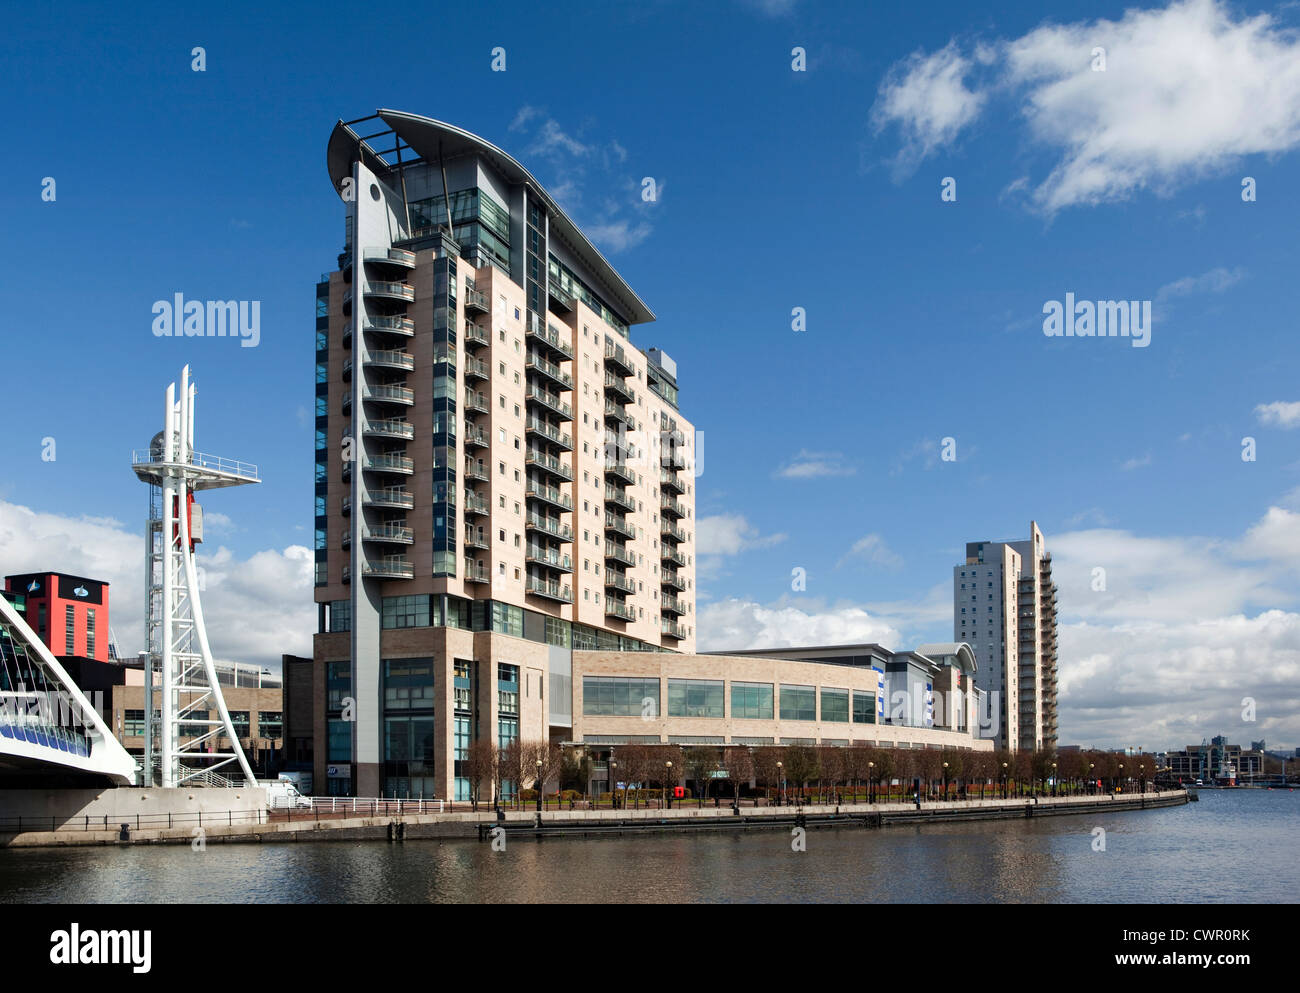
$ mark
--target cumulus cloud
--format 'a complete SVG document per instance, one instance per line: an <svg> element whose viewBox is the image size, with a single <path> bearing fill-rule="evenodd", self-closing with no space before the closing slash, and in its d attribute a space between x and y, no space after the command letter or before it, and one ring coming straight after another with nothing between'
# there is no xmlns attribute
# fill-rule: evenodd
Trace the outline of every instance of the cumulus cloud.
<svg viewBox="0 0 1300 993"><path fill-rule="evenodd" d="M1157 292L1156 299L1161 300L1200 293L1221 293L1240 282L1246 273L1240 267L1229 270L1223 267L1218 267L1198 276L1189 276L1161 286Z"/></svg>
<svg viewBox="0 0 1300 993"><path fill-rule="evenodd" d="M900 633L887 622L874 616L862 607L850 606L830 609L787 602L765 605L742 599L729 599L699 607L699 648L703 651L739 650L874 642L889 646L899 643Z"/></svg>
<svg viewBox="0 0 1300 993"><path fill-rule="evenodd" d="M770 547L787 539L786 533L763 535L742 515L721 514L698 518L696 530L698 553L702 556L731 556L748 550Z"/></svg>
<svg viewBox="0 0 1300 993"><path fill-rule="evenodd" d="M1247 156L1289 153L1300 141L1300 39L1268 14L1239 15L1223 0L1183 0L1158 9L1128 9L1121 18L1043 25L1020 37L985 45L954 40L933 55L914 54L894 66L881 82L873 118L899 124L902 140L900 158L911 162L951 145L978 116L991 94L1005 95L1033 141L1054 158L1047 176L1028 189L1032 205L1049 214L1067 207L1122 200L1146 189L1164 195L1193 180L1226 172ZM988 70L967 81L974 66L961 50L990 53ZM1105 71L1092 69L1096 48L1105 49Z"/></svg>
<svg viewBox="0 0 1300 993"><path fill-rule="evenodd" d="M856 473L856 467L849 465L841 452L817 452L801 450L793 460L778 470L777 475L783 478L802 479L832 476L848 476Z"/></svg>
<svg viewBox="0 0 1300 993"><path fill-rule="evenodd" d="M312 551L296 544L281 550L264 550L242 560L225 547L200 546L198 561L205 588L200 594L212 649L216 658L278 667L281 653L309 655L317 617L312 598ZM73 517L34 511L24 506L0 501L0 570L5 574L46 570L85 576L110 582L110 623L124 656L131 657L144 647L144 598L142 586L143 532L109 518Z"/></svg>
<svg viewBox="0 0 1300 993"><path fill-rule="evenodd" d="M1257 405L1254 411L1260 423L1266 426L1275 426L1288 429L1300 426L1300 402L1275 401L1271 403Z"/></svg>
<svg viewBox="0 0 1300 993"><path fill-rule="evenodd" d="M857 559L892 568L899 568L903 563L902 558L890 549L882 537L877 533L870 533L854 542L848 551L840 561L840 566L853 559Z"/></svg>
<svg viewBox="0 0 1300 993"><path fill-rule="evenodd" d="M872 120L877 131L897 123L904 143L895 160L895 174L902 176L912 171L919 162L955 139L961 130L977 118L987 96L967 86L966 79L974 64L961 54L955 42L950 42L945 48L929 55L917 52L892 67L880 87L872 112Z"/></svg>

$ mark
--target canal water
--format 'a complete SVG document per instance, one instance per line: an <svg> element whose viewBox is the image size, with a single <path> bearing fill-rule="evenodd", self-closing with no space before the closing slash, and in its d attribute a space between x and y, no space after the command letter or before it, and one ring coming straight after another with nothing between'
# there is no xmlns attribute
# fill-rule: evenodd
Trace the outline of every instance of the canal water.
<svg viewBox="0 0 1300 993"><path fill-rule="evenodd" d="M355 902L434 903L463 902L1062 902L1111 903L1290 902L1300 883L1300 866L1292 856L1300 815L1300 791L1208 791L1195 804L1148 811L881 829L842 828L807 831L805 851L794 851L791 834L781 831L691 836L649 834L591 839L510 840L504 852L473 841L341 842L265 844L209 844L204 852L185 846L0 850L0 902L151 903L191 902L322 903Z"/></svg>

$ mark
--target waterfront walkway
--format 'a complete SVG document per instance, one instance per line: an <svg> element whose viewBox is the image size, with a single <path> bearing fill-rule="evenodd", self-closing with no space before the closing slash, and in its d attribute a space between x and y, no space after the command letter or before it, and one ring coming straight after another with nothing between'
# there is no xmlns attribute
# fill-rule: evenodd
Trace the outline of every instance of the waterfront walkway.
<svg viewBox="0 0 1300 993"><path fill-rule="evenodd" d="M278 811L274 814L258 811L168 816L167 822L126 821L111 827L89 821L50 825L53 829L0 832L0 847L33 847L98 845L245 843L338 840L494 839L502 837L592 836L653 831L686 832L848 827L877 828L897 824L918 824L1133 811L1184 804L1189 800L1185 789L1152 793L1064 797L1024 797L1009 799L864 804L816 804L761 807L696 807L688 801L671 809L611 810L493 810L484 806L477 812L435 812L427 800L422 807L408 801L399 813L394 800L388 809Z"/></svg>

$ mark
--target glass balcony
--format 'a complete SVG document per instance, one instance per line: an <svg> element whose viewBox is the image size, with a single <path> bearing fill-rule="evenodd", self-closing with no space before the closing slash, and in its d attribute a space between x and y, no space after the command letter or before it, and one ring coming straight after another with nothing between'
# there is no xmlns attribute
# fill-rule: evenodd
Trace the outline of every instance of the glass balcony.
<svg viewBox="0 0 1300 993"><path fill-rule="evenodd" d="M414 470L414 460L407 456L395 454L382 454L371 457L364 462L363 467L366 471L412 475Z"/></svg>
<svg viewBox="0 0 1300 993"><path fill-rule="evenodd" d="M680 553L666 545L661 544L660 555L662 561L670 562L679 567L683 567L687 565L686 557Z"/></svg>
<svg viewBox="0 0 1300 993"><path fill-rule="evenodd" d="M572 410L570 406L562 401L558 395L551 393L535 383L529 383L527 389L527 398L530 403L538 403L561 416L563 420L572 421Z"/></svg>
<svg viewBox="0 0 1300 993"><path fill-rule="evenodd" d="M686 591L686 585L683 579L674 571L661 570L661 585L682 592Z"/></svg>
<svg viewBox="0 0 1300 993"><path fill-rule="evenodd" d="M476 391L467 389L465 395L465 402L467 409L483 413L487 413L490 409L490 401L486 394Z"/></svg>
<svg viewBox="0 0 1300 993"><path fill-rule="evenodd" d="M367 315L364 319L362 331L383 334L390 334L405 337L412 337L415 332L414 322L410 317L398 316Z"/></svg>
<svg viewBox="0 0 1300 993"><path fill-rule="evenodd" d="M681 504L669 497L664 496L661 500L661 509L662 513L681 519L686 516L686 508Z"/></svg>
<svg viewBox="0 0 1300 993"><path fill-rule="evenodd" d="M415 301L415 294L413 286L404 282L384 281L367 281L364 287L364 294L366 298L404 301L409 303Z"/></svg>
<svg viewBox="0 0 1300 993"><path fill-rule="evenodd" d="M620 403L634 403L636 398L635 390L629 385L625 377L618 376L606 371L605 376L605 389L607 397L611 396Z"/></svg>
<svg viewBox="0 0 1300 993"><path fill-rule="evenodd" d="M414 574L413 565L410 561L402 557L394 556L390 556L374 561L368 561L363 564L362 572L364 576L388 579L412 579Z"/></svg>
<svg viewBox="0 0 1300 993"><path fill-rule="evenodd" d="M487 568L470 559L464 559L464 578L467 583L490 584L491 578Z"/></svg>
<svg viewBox="0 0 1300 993"><path fill-rule="evenodd" d="M532 512L528 512L526 520L526 527L536 530L553 538L566 542L573 542L573 532L570 526L561 522L558 518L554 518Z"/></svg>
<svg viewBox="0 0 1300 993"><path fill-rule="evenodd" d="M468 515L483 516L488 516L490 512L490 508L488 502L485 498L479 496L472 491L467 489L463 495L464 500L463 507L464 512Z"/></svg>
<svg viewBox="0 0 1300 993"><path fill-rule="evenodd" d="M488 364L480 360L466 355L460 363L464 371L465 378L467 381L471 379L490 380L490 370Z"/></svg>
<svg viewBox="0 0 1300 993"><path fill-rule="evenodd" d="M395 523L381 523L363 528L361 537L363 541L377 543L392 543L409 545L413 543L414 537L414 532L412 528L403 524Z"/></svg>
<svg viewBox="0 0 1300 993"><path fill-rule="evenodd" d="M664 612L680 615L684 615L686 611L685 601L666 593L661 595L661 607Z"/></svg>
<svg viewBox="0 0 1300 993"><path fill-rule="evenodd" d="M526 464L537 467L565 481L573 481L573 471L561 463L559 459L540 451L530 448L526 453Z"/></svg>
<svg viewBox="0 0 1300 993"><path fill-rule="evenodd" d="M630 539L635 539L637 535L636 527L627 521L625 517L607 512L605 515L605 527L607 531L611 531Z"/></svg>
<svg viewBox="0 0 1300 993"><path fill-rule="evenodd" d="M608 484L605 487L605 501L616 505L628 511L636 511L637 505L635 498L623 490Z"/></svg>
<svg viewBox="0 0 1300 993"><path fill-rule="evenodd" d="M411 422L399 419L379 419L375 420L367 420L363 426L363 436L410 440L414 438L414 426Z"/></svg>
<svg viewBox="0 0 1300 993"><path fill-rule="evenodd" d="M483 430L472 425L466 425L463 431L462 438L466 448L473 447L485 448L490 447L490 440L487 434Z"/></svg>
<svg viewBox="0 0 1300 993"><path fill-rule="evenodd" d="M667 619L661 619L661 631L663 635L680 640L687 638L685 627Z"/></svg>
<svg viewBox="0 0 1300 993"><path fill-rule="evenodd" d="M490 540L488 534L481 529L466 528L464 532L464 543L466 547L471 548L488 549L490 546Z"/></svg>
<svg viewBox="0 0 1300 993"><path fill-rule="evenodd" d="M616 372L621 371L624 376L631 376L635 371L630 357L621 346L607 342L605 348L604 355L606 366L612 366Z"/></svg>
<svg viewBox="0 0 1300 993"><path fill-rule="evenodd" d="M666 490L674 492L680 495L685 492L685 487L676 472L665 468L661 468L660 473L660 484L661 490Z"/></svg>
<svg viewBox="0 0 1300 993"><path fill-rule="evenodd" d="M380 266L394 266L409 270L415 268L416 262L416 256L414 252L396 248L368 248L363 250L363 262Z"/></svg>
<svg viewBox="0 0 1300 993"><path fill-rule="evenodd" d="M607 475L612 475L632 484L636 483L637 479L635 471L625 463L621 462L611 462L607 461L604 465L604 470Z"/></svg>
<svg viewBox="0 0 1300 993"><path fill-rule="evenodd" d="M526 561L533 564L542 565L558 571L569 573L573 571L571 557L552 549L530 544L526 548Z"/></svg>
<svg viewBox="0 0 1300 993"><path fill-rule="evenodd" d="M571 497L555 488L529 476L526 486L526 497L546 502L565 511L572 511L573 506Z"/></svg>
<svg viewBox="0 0 1300 993"><path fill-rule="evenodd" d="M529 323L526 334L530 342L539 344L543 346L543 350L552 353L552 357L561 361L573 359L573 351L568 341L568 336L562 334L552 325L546 325L544 329L540 324Z"/></svg>
<svg viewBox="0 0 1300 993"><path fill-rule="evenodd" d="M621 619L625 621L636 621L636 612L635 608L620 600L607 597L605 607L605 615Z"/></svg>
<svg viewBox="0 0 1300 993"><path fill-rule="evenodd" d="M467 345L476 345L485 346L490 343L489 335L487 330L472 323L467 321L464 325L463 332L463 339Z"/></svg>
<svg viewBox="0 0 1300 993"><path fill-rule="evenodd" d="M392 385L377 385L365 389L362 394L362 401L380 403L389 403L407 406L413 405L415 397L413 390L402 386Z"/></svg>
<svg viewBox="0 0 1300 993"><path fill-rule="evenodd" d="M572 602L572 595L571 588L558 582L552 582L529 574L526 578L526 592L532 595L540 596L566 603Z"/></svg>
<svg viewBox="0 0 1300 993"><path fill-rule="evenodd" d="M486 314L490 312L490 307L487 296L483 293L474 289L466 288L462 302L465 314Z"/></svg>
<svg viewBox="0 0 1300 993"><path fill-rule="evenodd" d="M526 368L544 377L551 382L556 389L564 391L573 389L573 381L570 374L561 370L558 366L530 350L527 357Z"/></svg>
<svg viewBox="0 0 1300 993"><path fill-rule="evenodd" d="M363 360L364 365L369 368L384 368L410 371L414 370L414 357L409 353L397 350L376 350L368 353Z"/></svg>
<svg viewBox="0 0 1300 993"><path fill-rule="evenodd" d="M567 451L573 451L573 441L571 436L545 421L530 414L526 421L526 431L531 434L540 435L559 447Z"/></svg>
<svg viewBox="0 0 1300 993"><path fill-rule="evenodd" d="M369 490L363 498L364 507L385 508L412 509L414 505L414 497L410 492L401 487L386 487ZM345 502L350 510L351 498L346 497Z"/></svg>
<svg viewBox="0 0 1300 993"><path fill-rule="evenodd" d="M464 462L464 471L467 478L482 481L488 481L490 474L487 464L467 458Z"/></svg>
<svg viewBox="0 0 1300 993"><path fill-rule="evenodd" d="M560 314L568 314L574 311L576 304L575 298L564 290L555 282L548 280L548 293L550 300L551 309Z"/></svg>
<svg viewBox="0 0 1300 993"><path fill-rule="evenodd" d="M605 401L604 408L606 419L619 423L626 423L628 419L626 411L621 403L606 399Z"/></svg>
<svg viewBox="0 0 1300 993"><path fill-rule="evenodd" d="M624 546L607 540L605 544L605 559L612 560L620 562L629 567L634 567L637 561L635 553Z"/></svg>
<svg viewBox="0 0 1300 993"><path fill-rule="evenodd" d="M635 594L637 590L636 582L628 577L625 574L607 569L604 578L604 584L607 589L616 589L629 594Z"/></svg>
<svg viewBox="0 0 1300 993"><path fill-rule="evenodd" d="M680 543L687 542L687 536L686 532L666 519L661 518L661 535L672 539Z"/></svg>

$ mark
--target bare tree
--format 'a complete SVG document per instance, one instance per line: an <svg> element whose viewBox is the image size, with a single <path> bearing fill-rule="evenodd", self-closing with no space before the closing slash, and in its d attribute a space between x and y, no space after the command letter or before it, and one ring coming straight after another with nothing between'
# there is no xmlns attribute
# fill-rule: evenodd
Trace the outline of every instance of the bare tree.
<svg viewBox="0 0 1300 993"><path fill-rule="evenodd" d="M471 742L466 751L462 766L465 775L469 782L471 804L473 810L477 810L483 784L487 781L490 789L495 785L498 760L498 748L490 738L480 738Z"/></svg>
<svg viewBox="0 0 1300 993"><path fill-rule="evenodd" d="M916 772L923 780L922 792L925 798L929 799L933 791L933 784L941 776L943 759L941 751L937 749L925 748L916 752Z"/></svg>
<svg viewBox="0 0 1300 993"><path fill-rule="evenodd" d="M819 783L819 794L828 788L833 799L843 779L844 757L845 747L824 745L817 748L816 752L820 772ZM823 797L821 802L829 802Z"/></svg>
<svg viewBox="0 0 1300 993"><path fill-rule="evenodd" d="M751 753L755 780L757 785L765 790L769 787L779 788L781 777L784 750L777 746L756 746Z"/></svg>
<svg viewBox="0 0 1300 993"><path fill-rule="evenodd" d="M624 796L625 804L629 793L633 796L634 808L639 808L642 787L649 779L649 772L653 747L645 744L629 744L618 747L616 758L618 775L626 785Z"/></svg>
<svg viewBox="0 0 1300 993"><path fill-rule="evenodd" d="M794 744L786 746L784 764L786 779L799 787L801 801L804 799L808 782L816 778L819 772L816 750L806 745Z"/></svg>
<svg viewBox="0 0 1300 993"><path fill-rule="evenodd" d="M731 747L726 749L723 756L722 767L733 788L733 797L736 807L739 803L739 791L742 785L747 783L755 777L755 763L751 749L744 747Z"/></svg>
<svg viewBox="0 0 1300 993"><path fill-rule="evenodd" d="M540 797L544 796L545 785L553 779L558 779L563 767L564 759L562 749L558 743L540 740L533 743L533 751L535 786Z"/></svg>
<svg viewBox="0 0 1300 993"><path fill-rule="evenodd" d="M913 749L897 748L892 750L893 770L893 776L899 780L904 798L911 785L911 781L917 776L916 754Z"/></svg>
<svg viewBox="0 0 1300 993"><path fill-rule="evenodd" d="M877 788L875 792L879 792L878 786L890 783L895 773L894 754L892 749L883 749L871 747L868 756L869 767L868 778L874 781ZM888 792L884 798L888 801Z"/></svg>
<svg viewBox="0 0 1300 993"><path fill-rule="evenodd" d="M855 803L857 797L856 788L868 778L869 768L867 764L871 759L871 750L863 743L854 743L842 750L842 770L843 776Z"/></svg>
<svg viewBox="0 0 1300 993"><path fill-rule="evenodd" d="M958 784L961 788L957 791L962 798L966 792L964 780L966 756L968 754L954 749L949 748L943 750L941 754L943 765L942 773L945 783ZM944 799L947 800L947 794L945 789Z"/></svg>
<svg viewBox="0 0 1300 993"><path fill-rule="evenodd" d="M706 798L715 773L721 768L719 746L701 745L686 749L684 754L685 770L690 778L694 780L701 788L697 790L697 806L701 806Z"/></svg>
<svg viewBox="0 0 1300 993"><path fill-rule="evenodd" d="M673 744L651 746L652 756L648 779L660 783L663 793L663 799L666 806L670 791L685 773L685 757L680 746Z"/></svg>

